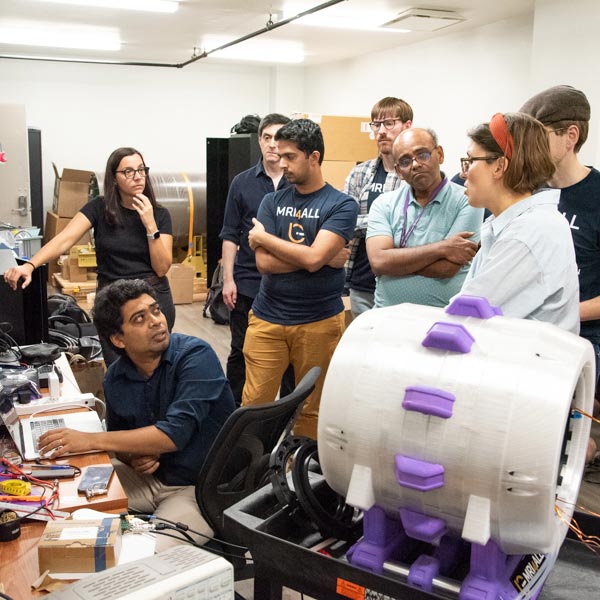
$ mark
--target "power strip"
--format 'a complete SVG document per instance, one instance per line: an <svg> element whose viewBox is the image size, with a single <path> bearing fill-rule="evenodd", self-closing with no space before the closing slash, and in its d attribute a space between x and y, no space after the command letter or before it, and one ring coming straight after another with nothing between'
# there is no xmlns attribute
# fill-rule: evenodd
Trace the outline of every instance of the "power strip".
<svg viewBox="0 0 600 600"><path fill-rule="evenodd" d="M34 514L29 514L39 508L39 503L30 502L25 504L19 504L0 501L0 510L10 510L16 513L18 517L27 518L43 521L50 521L56 519L54 518L65 519L71 517L70 513L63 511L52 509L52 516L47 511L42 510Z"/></svg>
<svg viewBox="0 0 600 600"><path fill-rule="evenodd" d="M96 408L96 397L91 393L86 393L73 396L60 396L57 398L45 397L33 400L26 404L22 404L17 402L13 403L13 407L4 418L6 420L16 416L28 415L46 410L50 410L58 408L83 407L94 409Z"/></svg>
<svg viewBox="0 0 600 600"><path fill-rule="evenodd" d="M60 600L140 600L188 599L193 600L233 600L235 594L234 587L233 566L223 558L193 546L177 545L152 556L130 562L99 572L88 574L82 579L49 595L47 599Z"/></svg>

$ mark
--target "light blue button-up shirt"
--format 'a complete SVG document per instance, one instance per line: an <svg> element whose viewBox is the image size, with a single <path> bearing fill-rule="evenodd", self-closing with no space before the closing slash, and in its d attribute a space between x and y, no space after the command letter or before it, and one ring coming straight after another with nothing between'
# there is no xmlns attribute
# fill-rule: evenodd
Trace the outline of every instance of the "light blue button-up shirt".
<svg viewBox="0 0 600 600"><path fill-rule="evenodd" d="M580 326L579 311L579 290L578 275L572 238L567 221L557 208L561 190L545 189L509 207L497 217L491 216L485 222L481 231L481 248L477 254L461 290L461 294L484 296L494 305L500 306L505 316L547 321L578 335Z"/></svg>

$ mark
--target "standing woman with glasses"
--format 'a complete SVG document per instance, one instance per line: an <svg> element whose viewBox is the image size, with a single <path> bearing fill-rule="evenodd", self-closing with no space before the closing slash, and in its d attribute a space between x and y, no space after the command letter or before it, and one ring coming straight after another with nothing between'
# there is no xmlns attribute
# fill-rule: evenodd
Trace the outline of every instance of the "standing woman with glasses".
<svg viewBox="0 0 600 600"><path fill-rule="evenodd" d="M32 270L66 253L89 229L93 228L97 259L98 290L112 282L121 279L144 279L155 289L160 307L166 317L169 330L174 326L175 310L166 273L172 264L172 222L168 210L157 204L143 156L135 148L125 147L114 151L108 158L104 180L104 196L100 196L87 203L71 220L67 227L46 244L28 261L20 266L6 271L3 278L16 290L19 279L23 279L23 288L30 284ZM114 356L103 342L105 358L109 363Z"/></svg>
<svg viewBox="0 0 600 600"><path fill-rule="evenodd" d="M485 222L481 230L481 245L462 287L461 294L483 296L509 316L550 322L574 333L579 332L579 300L578 277L574 249L568 223L557 207L561 191L544 188L555 169L550 152L547 132L539 121L522 113L496 113L489 122L479 125L469 132L470 142L466 157L461 159L462 176L466 179L465 188L469 203L475 207L488 209L492 214Z"/></svg>

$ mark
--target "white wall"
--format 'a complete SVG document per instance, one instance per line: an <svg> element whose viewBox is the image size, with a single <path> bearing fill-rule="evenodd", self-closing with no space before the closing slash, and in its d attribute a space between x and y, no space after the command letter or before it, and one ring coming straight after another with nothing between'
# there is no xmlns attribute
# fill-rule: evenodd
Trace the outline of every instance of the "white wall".
<svg viewBox="0 0 600 600"><path fill-rule="evenodd" d="M103 172L109 154L119 146L134 146L143 153L147 164L156 172L184 171L204 174L206 137L228 137L231 127L246 113L265 114L271 106L271 69L266 67L196 64L180 69L49 63L17 60L0 60L0 103L17 103L26 105L27 124L42 130L44 201L46 209L51 204L54 180L51 163L55 162L60 170L65 167L87 169Z"/></svg>
<svg viewBox="0 0 600 600"><path fill-rule="evenodd" d="M415 109L415 125L434 127L446 152L446 171L451 175L459 170L458 157L465 155L467 129L491 117L492 113L517 110L532 93L558 83L568 83L584 89L594 107L600 103L600 79L596 75L600 44L597 28L600 7L597 0L537 0L534 13L484 26L466 33L448 33L434 40L316 67L270 67L201 62L179 69L66 64L0 60L0 102L25 104L28 123L42 130L46 207L51 202L53 182L51 164L102 171L109 153L121 144L139 147L153 171L205 172L205 138L228 136L231 126L247 113L298 112L345 115L368 115L373 104L382 96L395 95L405 98ZM593 113L589 140L580 154L585 162L598 164L599 132Z"/></svg>
<svg viewBox="0 0 600 600"><path fill-rule="evenodd" d="M532 93L557 84L568 84L584 91L592 107L592 118L590 124L590 135L580 154L582 160L587 164L600 165L600 128L596 117L600 112L600 79L599 74L600 38L599 32L600 16L600 3L596 0L537 0L536 4L533 36L532 75L528 88Z"/></svg>
<svg viewBox="0 0 600 600"><path fill-rule="evenodd" d="M459 169L459 157L464 156L467 142L466 131L471 127L489 119L496 112L516 111L528 97L529 73L533 19L530 15L487 25L469 33L449 34L437 39L370 55L351 61L345 61L308 70L305 82L305 94L307 110L326 114L369 115L372 105L383 96L399 96L411 105L415 113L414 126L432 127L438 134L440 143L446 149L446 173L453 176Z"/></svg>

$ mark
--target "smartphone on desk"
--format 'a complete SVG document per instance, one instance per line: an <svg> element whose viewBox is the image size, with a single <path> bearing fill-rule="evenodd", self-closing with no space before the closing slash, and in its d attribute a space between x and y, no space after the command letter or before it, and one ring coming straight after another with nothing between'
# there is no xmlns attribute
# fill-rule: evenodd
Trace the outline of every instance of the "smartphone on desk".
<svg viewBox="0 0 600 600"><path fill-rule="evenodd" d="M78 486L78 492L86 495L88 499L96 495L107 494L110 480L114 470L113 465L100 465L98 466L89 466L85 469Z"/></svg>

